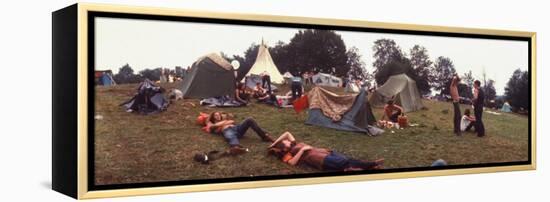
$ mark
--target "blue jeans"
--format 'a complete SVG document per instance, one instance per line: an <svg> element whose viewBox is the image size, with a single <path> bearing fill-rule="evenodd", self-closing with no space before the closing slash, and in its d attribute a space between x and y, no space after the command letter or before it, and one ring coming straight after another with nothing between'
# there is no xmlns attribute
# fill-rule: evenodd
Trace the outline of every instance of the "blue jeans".
<svg viewBox="0 0 550 202"><path fill-rule="evenodd" d="M231 126L222 131L222 133L224 137L231 147L232 146L237 146L241 145L239 139L243 137L248 129L251 128L254 130L259 137L264 138L266 137L266 133L263 129L259 127L255 120L251 118L248 118L244 120L244 121L237 125Z"/></svg>
<svg viewBox="0 0 550 202"><path fill-rule="evenodd" d="M371 169L377 165L373 162L366 162L350 158L342 154L333 151L327 156L326 156L323 162L323 170L332 171L342 171L348 168L352 168Z"/></svg>

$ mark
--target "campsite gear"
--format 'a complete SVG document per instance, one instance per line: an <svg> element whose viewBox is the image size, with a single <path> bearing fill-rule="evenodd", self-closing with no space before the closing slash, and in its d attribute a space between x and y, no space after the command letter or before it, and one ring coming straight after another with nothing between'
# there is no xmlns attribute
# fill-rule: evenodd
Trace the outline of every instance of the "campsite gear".
<svg viewBox="0 0 550 202"><path fill-rule="evenodd" d="M408 127L408 117L405 115L403 114L398 117L398 122L396 123L398 123L400 128L404 128Z"/></svg>
<svg viewBox="0 0 550 202"><path fill-rule="evenodd" d="M201 126L205 126L206 124L206 120L207 120L209 116L210 115L202 112L200 112L199 115L196 120L196 124Z"/></svg>
<svg viewBox="0 0 550 202"><path fill-rule="evenodd" d="M357 96L351 95L338 95L320 87L312 88L308 94L309 100L309 109L316 108L321 109L321 110L325 116L330 117L334 121L339 121L342 117L343 114L351 108L356 97Z"/></svg>
<svg viewBox="0 0 550 202"><path fill-rule="evenodd" d="M233 97L235 93L236 83L235 77L233 72L233 68L229 62L216 53L212 53L199 58L191 67L190 73L187 74L180 87L184 98L206 98L229 95Z"/></svg>
<svg viewBox="0 0 550 202"><path fill-rule="evenodd" d="M371 125L376 123L376 120L372 112L370 105L367 100L367 93L364 89L357 95L348 99L349 95L345 96L338 96L326 93L330 91L315 89L321 87L316 87L308 93L308 97L310 104L306 124L320 126L339 130L365 133L371 135L379 135L384 131ZM347 110L341 111L340 119L336 122L332 117L326 115L322 106L314 103L319 103L318 99L327 99L331 100L321 103L332 103L324 108L330 108L333 106L337 106L341 108L348 106ZM320 94L320 93L328 95L319 96L311 95L314 94Z"/></svg>
<svg viewBox="0 0 550 202"><path fill-rule="evenodd" d="M262 39L262 42L259 47L257 56L255 62L250 69L246 74L246 76L255 75L261 75L265 74L270 76L271 82L279 84L282 84L284 81L283 75L280 73L272 58L266 45ZM244 77L239 77L242 78Z"/></svg>
<svg viewBox="0 0 550 202"><path fill-rule="evenodd" d="M183 94L180 90L176 89L171 89L168 94L169 99L174 100L178 100L183 99Z"/></svg>
<svg viewBox="0 0 550 202"><path fill-rule="evenodd" d="M150 114L160 112L166 110L169 104L169 103L165 98L163 94L164 90L160 87L156 86L151 80L145 79L139 86L137 90L137 94L129 100L120 105L125 107L127 111L136 112L143 114Z"/></svg>
<svg viewBox="0 0 550 202"><path fill-rule="evenodd" d="M229 152L220 152L216 150L205 153L198 153L194 155L194 160L203 164L208 164L212 161L228 156L231 153Z"/></svg>
<svg viewBox="0 0 550 202"><path fill-rule="evenodd" d="M227 95L226 96L222 96L214 97L203 99L200 101L200 105L211 107L236 107L247 106L245 105L247 104L236 101L234 98Z"/></svg>
<svg viewBox="0 0 550 202"><path fill-rule="evenodd" d="M369 101L373 106L377 107L381 107L385 105L389 100L395 100L395 103L403 107L404 112L410 112L419 110L425 107L422 103L420 94L417 87L416 82L405 74L397 74L389 77L387 81L372 94Z"/></svg>
<svg viewBox="0 0 550 202"><path fill-rule="evenodd" d="M312 79L314 84L320 86L341 87L343 84L343 83L342 79L337 77L330 74L320 73L318 73L314 75L313 74Z"/></svg>

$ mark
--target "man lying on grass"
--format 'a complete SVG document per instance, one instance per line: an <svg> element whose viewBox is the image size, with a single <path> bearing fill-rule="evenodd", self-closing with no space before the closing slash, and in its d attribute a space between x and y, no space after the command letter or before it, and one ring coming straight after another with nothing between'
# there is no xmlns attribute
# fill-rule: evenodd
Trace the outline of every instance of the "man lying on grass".
<svg viewBox="0 0 550 202"><path fill-rule="evenodd" d="M269 146L269 154L276 156L284 162L292 165L296 165L301 162L318 169L325 171L355 171L364 170L381 169L383 164L383 158L375 161L365 161L353 159L336 152L329 149L313 147L304 143L297 143L293 135L289 132L285 132Z"/></svg>
<svg viewBox="0 0 550 202"><path fill-rule="evenodd" d="M230 145L230 154L240 154L245 153L248 149L241 147L239 139L243 137L248 129L252 128L261 139L266 142L273 142L273 140L263 129L259 127L255 120L249 117L239 124L235 124L235 121L229 118L225 118L222 116L222 112L217 111L210 114L206 125L209 131L213 133L223 135L225 139Z"/></svg>

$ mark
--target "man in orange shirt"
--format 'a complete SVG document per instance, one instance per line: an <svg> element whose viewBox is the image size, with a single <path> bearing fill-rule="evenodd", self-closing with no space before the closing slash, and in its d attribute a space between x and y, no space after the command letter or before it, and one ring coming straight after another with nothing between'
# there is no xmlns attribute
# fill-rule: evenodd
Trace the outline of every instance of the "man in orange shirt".
<svg viewBox="0 0 550 202"><path fill-rule="evenodd" d="M461 118L461 114L460 110L459 101L458 85L461 79L457 76L459 75L454 75L451 81L450 88L450 92L453 104L454 112L454 122L453 120L454 126L454 133L458 136L462 135L461 134L460 126Z"/></svg>

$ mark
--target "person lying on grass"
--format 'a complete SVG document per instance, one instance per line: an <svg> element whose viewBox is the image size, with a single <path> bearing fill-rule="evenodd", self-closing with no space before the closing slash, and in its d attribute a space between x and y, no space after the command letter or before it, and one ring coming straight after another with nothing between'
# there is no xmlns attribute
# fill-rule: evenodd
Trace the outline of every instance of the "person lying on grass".
<svg viewBox="0 0 550 202"><path fill-rule="evenodd" d="M241 154L247 152L247 149L242 147L240 143L239 139L243 137L248 129L252 128L257 135L265 142L273 142L273 139L263 129L259 127L255 120L251 118L247 118L239 124L235 124L235 121L229 118L225 118L222 116L223 112L216 111L210 114L206 125L209 131L212 133L223 135L223 136L230 146L230 154Z"/></svg>
<svg viewBox="0 0 550 202"><path fill-rule="evenodd" d="M320 170L327 171L353 171L366 170L381 169L383 164L383 158L375 161L367 161L357 160L343 155L329 149L313 147L302 142L297 143L293 135L289 132L285 132L268 147L268 153L277 157L284 162L294 166L301 162Z"/></svg>
<svg viewBox="0 0 550 202"><path fill-rule="evenodd" d="M403 112L403 108L400 106L396 104L395 104L393 100L389 100L385 106L384 107L384 112L382 117L381 120L385 120L394 122L398 122L398 118Z"/></svg>

